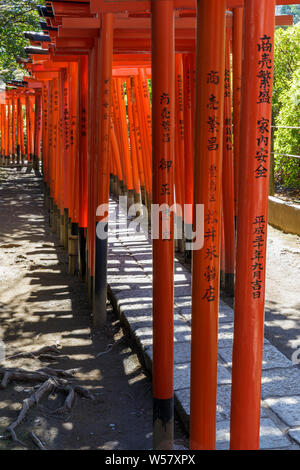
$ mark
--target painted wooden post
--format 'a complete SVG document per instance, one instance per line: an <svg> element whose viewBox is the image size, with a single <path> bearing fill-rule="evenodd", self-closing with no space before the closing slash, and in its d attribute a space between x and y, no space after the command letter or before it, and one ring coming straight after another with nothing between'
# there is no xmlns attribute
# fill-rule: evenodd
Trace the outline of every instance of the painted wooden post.
<svg viewBox="0 0 300 470"><path fill-rule="evenodd" d="M97 167L96 211L98 206L109 203L109 160L108 162L109 150L110 120L112 77L113 32L113 14L107 12L103 17L100 45L100 115L98 133L99 131L99 149ZM107 290L107 259L108 239L105 235L108 231L108 212L96 213L97 227L95 238L95 265L94 288L93 323L95 327L101 327L105 325L107 318L106 310Z"/></svg>
<svg viewBox="0 0 300 470"><path fill-rule="evenodd" d="M165 218L170 224L169 228L165 233L163 226L160 231L160 238L153 240L153 398L154 402L153 417L154 424L153 435L153 443L154 449L173 449L174 406L173 391L173 306L174 290L173 286L174 262L174 214L167 211L161 214L160 220ZM174 68L174 19L173 2L169 0L153 1L151 2L152 16L152 121L153 125L152 136L153 204L167 204L171 208L174 198L174 161L175 91ZM162 227L166 221L162 220Z"/></svg>
<svg viewBox="0 0 300 470"><path fill-rule="evenodd" d="M233 160L232 137L232 123L231 100L231 82L230 59L230 50L231 30L226 27L226 45L225 68L225 80L224 103L224 124L223 147L223 160L222 183L224 226L224 244L225 248L224 252L225 262L225 290L228 295L233 296L234 292L234 279L235 257L235 235L234 212L234 175Z"/></svg>
<svg viewBox="0 0 300 470"><path fill-rule="evenodd" d="M242 76L242 57L243 35L243 8L233 8L233 15L232 38L233 56L232 54L233 75L233 129L234 141L233 145L234 151L234 186L235 208L235 216L237 216L238 185L239 167L240 137L240 106L241 98Z"/></svg>
<svg viewBox="0 0 300 470"><path fill-rule="evenodd" d="M263 348L265 281L267 231L268 193L271 134L271 116L274 37L274 14L275 0L245 0L245 28L241 116L248 116L241 120L240 139L240 157L238 203L237 249L236 270L235 307L231 406L231 436L230 445L231 449L259 449L259 442L262 356Z"/></svg>
<svg viewBox="0 0 300 470"><path fill-rule="evenodd" d="M204 247L199 250L193 250L192 291L192 331L191 354L191 400L190 423L190 449L215 449L216 435L217 356L218 334L219 276L220 256L222 153L225 55L225 0L197 0L197 39L195 127L194 168L194 218L196 204L204 204Z"/></svg>

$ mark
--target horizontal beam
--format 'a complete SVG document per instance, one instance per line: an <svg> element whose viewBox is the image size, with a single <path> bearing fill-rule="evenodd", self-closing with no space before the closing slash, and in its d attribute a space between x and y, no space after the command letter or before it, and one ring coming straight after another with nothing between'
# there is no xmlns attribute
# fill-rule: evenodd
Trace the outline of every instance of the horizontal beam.
<svg viewBox="0 0 300 470"><path fill-rule="evenodd" d="M91 13L102 13L111 12L115 13L127 11L130 12L144 12L151 11L151 0L142 0L138 1L134 0L90 0L90 5ZM174 4L174 9L189 10L196 10L196 0L173 0ZM244 7L244 0L227 0L226 4L227 8ZM300 4L300 0L276 0L276 4L279 5Z"/></svg>

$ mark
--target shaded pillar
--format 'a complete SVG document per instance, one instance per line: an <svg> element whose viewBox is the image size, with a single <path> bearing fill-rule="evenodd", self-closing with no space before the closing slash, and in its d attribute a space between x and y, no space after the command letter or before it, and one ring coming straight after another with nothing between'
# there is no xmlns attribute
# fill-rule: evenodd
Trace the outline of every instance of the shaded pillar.
<svg viewBox="0 0 300 470"><path fill-rule="evenodd" d="M96 206L96 218L97 222L95 240L95 265L94 288L93 319L94 326L98 328L106 324L107 316L106 309L107 291L107 261L108 239L108 217L107 210L103 213L97 209L101 204L106 204L108 209L109 197L109 164L108 160L109 152L110 119L112 76L113 38L113 14L107 13L103 15L100 45L100 102L99 137L99 150L97 162L97 173Z"/></svg>
<svg viewBox="0 0 300 470"><path fill-rule="evenodd" d="M231 407L231 449L259 449L259 442L262 356L263 350L264 322L265 278L267 231L268 192L271 136L271 117L274 33L274 0L245 0L245 12L244 52L241 115L248 117L241 121L238 206L237 245L233 352Z"/></svg>
<svg viewBox="0 0 300 470"><path fill-rule="evenodd" d="M173 314L174 292L173 284L174 266L174 214L166 212L163 218L160 213L160 222L159 239L153 239L153 398L154 402L153 415L154 428L153 433L153 449L173 449L174 408L173 389ZM152 161L153 183L153 204L167 204L171 208L174 198L174 145L175 137L174 132L175 120L174 45L174 19L173 2L169 0L153 1L151 2L152 14L152 108ZM169 228L163 228L169 223Z"/></svg>
<svg viewBox="0 0 300 470"><path fill-rule="evenodd" d="M224 125L223 148L223 160L222 183L223 208L224 224L224 233L225 283L225 290L228 295L233 296L234 292L234 279L235 257L235 234L234 211L234 173L233 160L232 137L232 122L231 99L230 63L230 42L231 30L227 27L226 32L225 74L224 109Z"/></svg>
<svg viewBox="0 0 300 470"><path fill-rule="evenodd" d="M194 157L194 224L197 204L204 204L204 245L202 249L193 249L192 254L192 331L191 354L191 400L190 423L190 448L195 450L208 449L215 449L216 435L217 356L220 252L221 228L221 188L222 166L224 83L225 57L225 0L197 0L197 44L196 77L195 138Z"/></svg>
<svg viewBox="0 0 300 470"><path fill-rule="evenodd" d="M233 55L232 56L233 78L233 124L234 146L234 186L235 208L235 215L237 215L238 184L239 166L240 136L240 105L241 97L242 75L242 57L243 35L243 8L233 8L232 40Z"/></svg>

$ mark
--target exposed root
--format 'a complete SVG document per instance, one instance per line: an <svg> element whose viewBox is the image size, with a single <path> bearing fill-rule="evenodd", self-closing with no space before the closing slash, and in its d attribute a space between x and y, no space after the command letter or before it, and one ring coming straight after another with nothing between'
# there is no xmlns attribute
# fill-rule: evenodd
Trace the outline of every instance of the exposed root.
<svg viewBox="0 0 300 470"><path fill-rule="evenodd" d="M2 380L0 384L0 389L6 388L10 382L15 381L37 381L41 382L47 380L50 375L42 371L28 371L20 369L0 369L0 375L2 375Z"/></svg>
<svg viewBox="0 0 300 470"><path fill-rule="evenodd" d="M34 443L38 446L40 450L47 450L47 449L41 441L34 433L33 430L30 434L31 437Z"/></svg>
<svg viewBox="0 0 300 470"><path fill-rule="evenodd" d="M41 370L50 376L53 376L61 378L72 378L77 371L79 371L79 368L75 369L64 370L62 369L55 369L47 367L46 367Z"/></svg>
<svg viewBox="0 0 300 470"><path fill-rule="evenodd" d="M36 351L32 352L20 352L8 357L8 359L27 358L46 358L48 357L52 359L57 359L56 355L57 356L60 355L60 350L54 345L50 346L45 346Z"/></svg>
<svg viewBox="0 0 300 470"><path fill-rule="evenodd" d="M110 352L116 343L112 344L109 344L106 350L98 353L95 357L97 358L101 356Z"/></svg>
<svg viewBox="0 0 300 470"><path fill-rule="evenodd" d="M56 384L55 379L50 378L41 385L37 391L36 391L29 397L24 400L22 408L17 418L7 429L7 431L10 435L13 441L22 445L25 446L25 444L17 438L15 431L16 427L23 421L28 413L29 409L40 401L46 393L51 394L55 388Z"/></svg>
<svg viewBox="0 0 300 470"><path fill-rule="evenodd" d="M45 368L44 370L33 371L29 371L18 369L0 369L0 374L2 377L0 388L6 388L9 383L13 381L36 381L41 383L35 387L35 391L27 398L23 402L22 408L17 418L7 429L8 436L1 436L2 439L6 437L23 446L26 445L16 437L16 428L23 422L31 408L39 403L43 397L48 396L55 392L62 392L66 394L64 404L53 412L58 414L70 412L74 404L77 395L90 399L95 399L92 393L80 386L76 385L70 385L65 378L71 378L77 370L71 369L66 371L58 369ZM41 443L37 437L31 433L31 437L39 447Z"/></svg>

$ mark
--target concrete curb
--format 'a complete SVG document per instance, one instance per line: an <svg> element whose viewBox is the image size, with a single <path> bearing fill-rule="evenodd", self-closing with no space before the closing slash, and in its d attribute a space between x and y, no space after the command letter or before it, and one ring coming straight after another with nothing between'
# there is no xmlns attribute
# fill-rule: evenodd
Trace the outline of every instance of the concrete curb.
<svg viewBox="0 0 300 470"><path fill-rule="evenodd" d="M300 205L298 204L288 203L278 198L269 195L269 208L268 223L277 228L287 233L290 233L300 235Z"/></svg>

